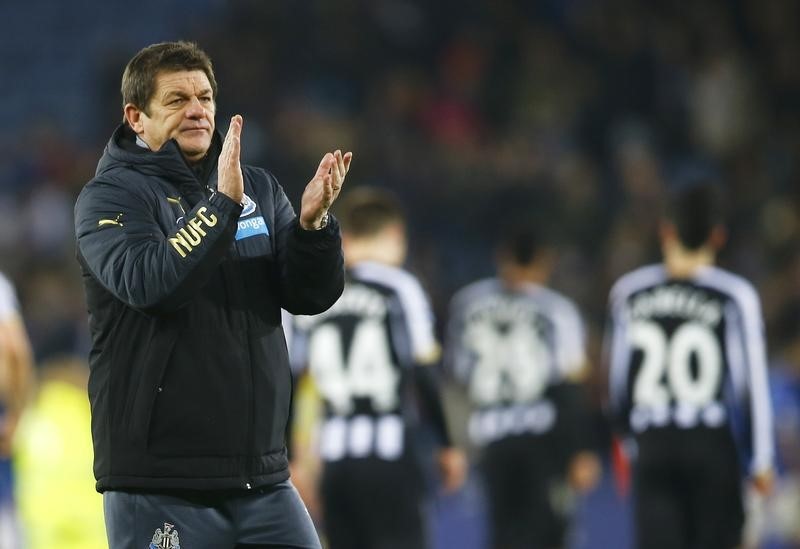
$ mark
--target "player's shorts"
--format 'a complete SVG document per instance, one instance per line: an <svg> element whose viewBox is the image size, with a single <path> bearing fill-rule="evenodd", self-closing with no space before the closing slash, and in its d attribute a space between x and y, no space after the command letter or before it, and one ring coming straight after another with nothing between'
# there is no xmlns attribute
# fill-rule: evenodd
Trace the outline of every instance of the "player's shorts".
<svg viewBox="0 0 800 549"><path fill-rule="evenodd" d="M423 549L429 546L423 508L424 502L424 491L421 476L415 465L406 461L388 461L371 457L361 459L349 458L325 464L321 491L324 514L324 529L330 549Z"/></svg>
<svg viewBox="0 0 800 549"><path fill-rule="evenodd" d="M546 443L550 437L514 436L494 442L484 449L481 461L481 467L487 499L491 547L498 549L548 549L563 546L567 528L569 512L565 482L558 466L552 461L553 446Z"/></svg>
<svg viewBox="0 0 800 549"><path fill-rule="evenodd" d="M634 471L636 546L642 549L702 548L729 549L739 546L744 522L740 467L735 445L727 430L680 431L676 429L647 431L639 438L639 455Z"/></svg>
<svg viewBox="0 0 800 549"><path fill-rule="evenodd" d="M224 496L212 493L171 495L115 491L104 492L103 497L106 526L110 549L159 549L183 547L190 549L225 549L267 547L287 547L309 549L322 549L312 521L297 492L288 480L250 493Z"/></svg>

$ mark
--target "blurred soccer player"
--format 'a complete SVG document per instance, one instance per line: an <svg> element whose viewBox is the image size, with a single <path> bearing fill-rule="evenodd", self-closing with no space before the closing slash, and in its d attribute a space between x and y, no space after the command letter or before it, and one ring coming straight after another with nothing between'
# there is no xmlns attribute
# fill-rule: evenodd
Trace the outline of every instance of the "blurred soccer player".
<svg viewBox="0 0 800 549"><path fill-rule="evenodd" d="M416 278L400 267L406 256L405 222L400 208L391 195L372 189L357 189L345 197L339 209L347 274L344 294L330 310L315 317L297 317L293 341L294 359L312 380L324 404L324 418L319 428L319 452L323 465L320 488L325 528L331 549L360 549L421 548L428 546L422 510L424 491L422 472L416 456L414 432L418 413L433 428L439 447L437 458L445 490L455 490L463 481L466 466L462 452L451 445L433 369L441 354L433 332L432 313L426 296Z"/></svg>
<svg viewBox="0 0 800 549"><path fill-rule="evenodd" d="M766 375L764 338L759 298L752 285L740 277L712 265L724 239L718 191L711 183L699 182L679 188L672 195L660 230L664 264L643 267L620 278L610 294L610 404L619 427L635 441L634 490L637 546L644 549L675 548L731 548L739 546L744 518L740 469L746 467L760 493L771 489L773 464L772 415Z"/></svg>
<svg viewBox="0 0 800 549"><path fill-rule="evenodd" d="M92 460L93 450L90 428L90 406L86 394L88 367L82 360L64 357L48 361L39 366L36 390L21 420L14 444L14 464L16 487L16 500L24 533L24 549L105 549L109 548L104 521L102 497L95 491L90 464ZM11 549L18 547L0 543L0 547Z"/></svg>
<svg viewBox="0 0 800 549"><path fill-rule="evenodd" d="M14 288L4 275L0 274L0 547L16 547L16 523L13 498L12 473L10 458L11 444L24 406L29 393L32 376L32 358L29 340L20 313Z"/></svg>
<svg viewBox="0 0 800 549"><path fill-rule="evenodd" d="M498 277L475 282L458 292L452 300L447 335L446 364L465 385L474 409L468 422L471 441L482 448L481 466L488 498L491 544L495 549L528 548L553 548L563 546L569 517L570 486L580 491L591 489L599 475L599 463L589 445L587 405L581 382L586 372L583 327L578 310L570 300L545 286L551 272L552 253L540 244L538 234L529 228L520 227L507 232L497 251Z"/></svg>

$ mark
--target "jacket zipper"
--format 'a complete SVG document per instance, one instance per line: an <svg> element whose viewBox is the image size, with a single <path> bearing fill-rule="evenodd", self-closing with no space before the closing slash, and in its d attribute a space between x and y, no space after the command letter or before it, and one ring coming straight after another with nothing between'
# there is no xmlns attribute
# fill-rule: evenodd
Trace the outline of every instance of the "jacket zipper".
<svg viewBox="0 0 800 549"><path fill-rule="evenodd" d="M249 416L247 438L249 446L249 454L255 460L256 451L255 438L255 417L256 413L255 408L255 388L256 382L255 369L253 363L253 353L251 348L250 333L250 322L246 312L242 312L245 326L246 347L250 377L250 383L248 388L249 404ZM244 289L244 281L238 269L235 271L239 279L239 287ZM252 486L250 480L249 478L245 485L249 491ZM238 248L236 252L238 256Z"/></svg>
<svg viewBox="0 0 800 549"><path fill-rule="evenodd" d="M248 389L247 399L248 403L248 419L245 442L249 451L249 456L255 456L254 424L255 412L254 408L255 404L254 393L255 376L251 358L252 354L250 350L249 323L245 314L244 318L245 322L245 350L247 354L250 377L250 383ZM190 166L190 170L201 187L205 186L204 192L206 199L210 199L216 192L211 186L201 182ZM225 280L226 291L231 297L235 290L235 285L231 284L230 279L223 268L222 275ZM252 479L245 475L243 480L244 488L251 491L253 487ZM238 256L238 251L234 244L232 252Z"/></svg>
<svg viewBox="0 0 800 549"><path fill-rule="evenodd" d="M250 381L247 391L247 403L248 411L247 426L245 440L249 456L255 456L255 439L254 435L255 407L254 389L255 385L255 370L253 366L252 353L250 348L249 325L249 320L245 313L241 313L244 321L245 349L250 377ZM238 269L232 269L232 273L227 273L223 269L223 277L226 283L226 292L231 296L235 295L237 287L243 289L243 280L232 281L229 275L233 275L240 279ZM243 483L245 489L250 490L253 488L253 483L251 478L245 476ZM209 196L217 192L206 184ZM238 258L238 250L234 243L233 250L233 254Z"/></svg>

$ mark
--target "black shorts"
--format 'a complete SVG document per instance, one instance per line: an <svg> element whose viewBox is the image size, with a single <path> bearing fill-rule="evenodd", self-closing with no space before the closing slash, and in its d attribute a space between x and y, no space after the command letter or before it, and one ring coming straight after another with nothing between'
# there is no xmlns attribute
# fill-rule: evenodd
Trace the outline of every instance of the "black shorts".
<svg viewBox="0 0 800 549"><path fill-rule="evenodd" d="M360 459L348 459L326 464L324 469L321 490L325 532L329 549L424 549L428 544L423 508L424 494L422 479L418 469L406 461L387 461L371 457Z"/></svg>
<svg viewBox="0 0 800 549"><path fill-rule="evenodd" d="M677 429L647 431L639 440L639 455L634 472L635 507L634 507L637 547L644 549L731 549L740 545L744 518L739 461L734 443L727 431L721 430L685 431L680 433Z"/></svg>
<svg viewBox="0 0 800 549"><path fill-rule="evenodd" d="M549 436L513 436L494 442L484 449L481 465L487 499L491 548L500 549L549 549L563 546L568 523L568 494L561 467L554 462L552 441Z"/></svg>

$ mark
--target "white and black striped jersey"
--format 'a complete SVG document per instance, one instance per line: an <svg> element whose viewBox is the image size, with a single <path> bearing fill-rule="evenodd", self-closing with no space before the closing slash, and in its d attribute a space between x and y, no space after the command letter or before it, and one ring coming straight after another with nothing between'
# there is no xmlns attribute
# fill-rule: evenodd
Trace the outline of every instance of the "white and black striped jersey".
<svg viewBox="0 0 800 549"><path fill-rule="evenodd" d="M765 343L760 301L754 287L743 278L716 267L702 267L692 278L672 279L663 265L642 267L622 277L613 287L610 296L610 330L607 335L610 366L610 401L612 412L623 428L637 437L646 432L653 434L664 428L694 430L728 428L748 458L751 472L762 472L773 465L772 413L767 380Z"/></svg>
<svg viewBox="0 0 800 549"><path fill-rule="evenodd" d="M0 321L5 320L15 315L19 314L19 306L14 288L10 281L0 272Z"/></svg>
<svg viewBox="0 0 800 549"><path fill-rule="evenodd" d="M401 269L374 262L361 262L349 270L343 294L329 310L319 315L295 318L292 339L292 360L298 367L311 375L317 390L324 403L325 418L319 433L320 456L330 462L346 458L378 457L387 460L398 460L406 453L409 412L407 386L412 367L436 361L440 353L433 329L433 316L429 301L419 282L413 275Z"/></svg>
<svg viewBox="0 0 800 549"><path fill-rule="evenodd" d="M469 436L475 444L484 445L511 435L528 434L542 434L550 431L558 421L559 405L552 397L552 388L580 375L585 366L585 338L583 324L576 306L569 299L554 291L535 284L529 284L519 291L510 291L496 278L476 282L460 290L451 301L445 351L445 364L467 388L473 409L469 424Z"/></svg>

